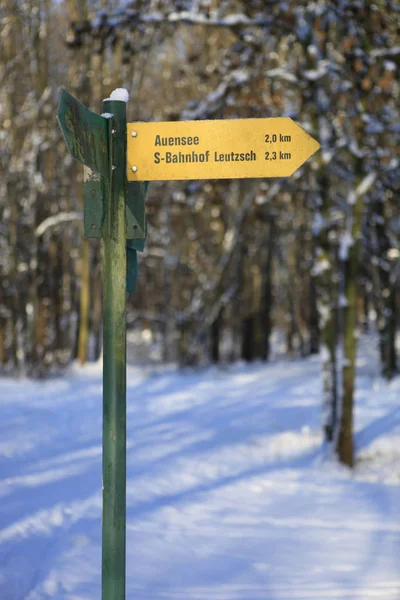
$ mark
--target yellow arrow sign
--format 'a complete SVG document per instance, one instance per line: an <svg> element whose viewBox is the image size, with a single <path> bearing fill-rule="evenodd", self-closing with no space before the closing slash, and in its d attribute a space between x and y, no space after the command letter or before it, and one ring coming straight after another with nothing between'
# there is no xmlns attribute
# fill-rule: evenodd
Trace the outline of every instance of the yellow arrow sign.
<svg viewBox="0 0 400 600"><path fill-rule="evenodd" d="M129 123L127 127L128 144L127 165L127 176L129 181L242 178L288 177L319 149L320 145L296 123L291 118L272 118L169 122Z"/></svg>

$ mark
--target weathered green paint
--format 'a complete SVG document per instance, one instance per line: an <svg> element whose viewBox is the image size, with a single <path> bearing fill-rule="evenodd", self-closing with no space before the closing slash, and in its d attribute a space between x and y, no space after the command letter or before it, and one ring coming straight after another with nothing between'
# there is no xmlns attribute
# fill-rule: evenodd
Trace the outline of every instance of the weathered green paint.
<svg viewBox="0 0 400 600"><path fill-rule="evenodd" d="M127 247L134 249L137 251L143 252L144 251L147 234L147 220L145 223L145 238L143 239L135 239L127 240Z"/></svg>
<svg viewBox="0 0 400 600"><path fill-rule="evenodd" d="M137 256L137 251L143 252L145 245L145 238L143 239L131 240L127 240L127 291L131 296L135 290L139 272ZM147 223L145 223L145 234L147 237Z"/></svg>
<svg viewBox="0 0 400 600"><path fill-rule="evenodd" d="M148 182L128 182L127 191L126 218L127 258L127 291L130 295L134 293L139 273L137 255L137 251L143 252L147 233L147 224L145 214L145 198L148 186Z"/></svg>
<svg viewBox="0 0 400 600"><path fill-rule="evenodd" d="M58 119L66 141L69 150L72 156L93 170L107 177L109 168L108 145L108 119L92 112L70 94L62 89L58 112Z"/></svg>
<svg viewBox="0 0 400 600"><path fill-rule="evenodd" d="M120 164L126 164L126 140L123 145L121 135L122 132L121 127L123 127L123 133L126 137L126 119L123 125L119 122L118 118L114 115L113 119L108 119L109 135L109 168L111 185L110 186L110 194L108 202L108 234L116 241L119 233L118 229L119 225L117 216L120 196L123 188L124 194L124 203L126 206L126 195L127 185L126 178L122 179L120 176ZM111 101L105 101L104 106L109 108L105 111L111 114L111 106L115 103ZM125 224L121 233L124 236L126 225L126 217Z"/></svg>
<svg viewBox="0 0 400 600"><path fill-rule="evenodd" d="M131 295L134 293L136 286L139 271L138 267L137 252L134 248L131 248L128 244L126 249L127 255L127 268L126 285L127 293Z"/></svg>
<svg viewBox="0 0 400 600"><path fill-rule="evenodd" d="M145 198L147 186L143 183L137 182L129 182L127 186L126 222L126 238L129 240L144 239L146 234L145 233Z"/></svg>
<svg viewBox="0 0 400 600"><path fill-rule="evenodd" d="M102 231L104 215L105 180L105 178L85 166L84 185L84 236L88 238L98 238L102 237Z"/></svg>
<svg viewBox="0 0 400 600"><path fill-rule="evenodd" d="M135 290L139 272L137 256L137 251L143 252L144 250L146 238L142 239L134 240L127 240L127 291L131 296ZM147 223L145 223L145 236L147 236Z"/></svg>
<svg viewBox="0 0 400 600"><path fill-rule="evenodd" d="M111 139L113 162L111 193L109 194L104 227L104 346L103 369L103 530L102 553L102 600L125 600L125 546L126 524L126 241L125 237L126 217L126 103L119 101L105 101L104 111L113 114Z"/></svg>
<svg viewBox="0 0 400 600"><path fill-rule="evenodd" d="M138 277L139 271L137 256L137 251L143 252L144 250L147 233L147 223L145 220L145 235L144 239L135 239L127 240L126 244L127 254L127 291L131 296L135 290Z"/></svg>

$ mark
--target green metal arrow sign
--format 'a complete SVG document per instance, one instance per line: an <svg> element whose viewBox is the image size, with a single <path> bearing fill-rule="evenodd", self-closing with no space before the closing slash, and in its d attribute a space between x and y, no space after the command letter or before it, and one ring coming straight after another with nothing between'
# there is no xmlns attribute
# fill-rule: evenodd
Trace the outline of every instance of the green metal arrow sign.
<svg viewBox="0 0 400 600"><path fill-rule="evenodd" d="M146 236L145 229L145 198L148 186L148 182L127 182L126 215L126 238L129 240L144 240Z"/></svg>
<svg viewBox="0 0 400 600"><path fill-rule="evenodd" d="M138 276L138 270L137 251L143 252L144 248L147 231L145 212L144 208L148 182L127 182L126 211L127 265L127 292L132 295L135 289Z"/></svg>
<svg viewBox="0 0 400 600"><path fill-rule="evenodd" d="M112 129L115 124L111 114L106 118L91 111L65 90L62 89L58 112L58 119L69 150L73 157L89 168L85 170L84 237L93 238L102 237L106 210L109 216L108 223L109 235L115 239L117 235L115 217L117 210L118 189L115 193L112 184L113 172L111 155L115 152ZM144 200L147 184L126 182L126 239L131 240L145 240L145 223Z"/></svg>
<svg viewBox="0 0 400 600"><path fill-rule="evenodd" d="M110 120L92 112L70 94L62 89L58 112L58 119L69 150L73 157L91 169L105 177L109 171L109 157L108 130L111 125Z"/></svg>

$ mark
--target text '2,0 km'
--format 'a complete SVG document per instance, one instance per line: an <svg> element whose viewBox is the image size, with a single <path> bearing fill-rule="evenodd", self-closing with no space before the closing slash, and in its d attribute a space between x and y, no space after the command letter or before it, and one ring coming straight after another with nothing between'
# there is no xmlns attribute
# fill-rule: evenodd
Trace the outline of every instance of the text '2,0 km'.
<svg viewBox="0 0 400 600"><path fill-rule="evenodd" d="M288 177L319 149L320 145L296 123L290 118L273 118L171 122L129 123L127 127L128 144L127 167L128 180L137 181L236 178Z"/></svg>

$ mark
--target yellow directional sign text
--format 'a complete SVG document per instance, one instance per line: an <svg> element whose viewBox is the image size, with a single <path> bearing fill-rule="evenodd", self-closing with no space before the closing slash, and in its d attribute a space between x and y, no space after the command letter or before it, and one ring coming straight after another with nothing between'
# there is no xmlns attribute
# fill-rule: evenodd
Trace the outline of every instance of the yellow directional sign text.
<svg viewBox="0 0 400 600"><path fill-rule="evenodd" d="M320 145L296 123L290 117L274 118L164 122L145 122L129 123L127 127L127 176L129 181L175 180L198 179L244 178L288 177L319 149Z"/></svg>

